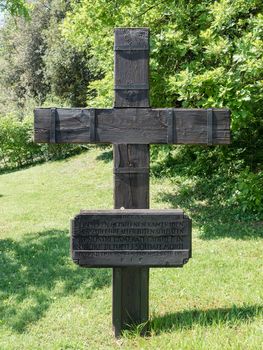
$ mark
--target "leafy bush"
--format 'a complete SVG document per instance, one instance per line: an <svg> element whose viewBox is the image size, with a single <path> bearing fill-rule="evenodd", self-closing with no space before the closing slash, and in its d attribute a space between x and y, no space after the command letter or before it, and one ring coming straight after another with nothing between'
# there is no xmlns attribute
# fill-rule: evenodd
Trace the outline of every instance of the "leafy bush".
<svg viewBox="0 0 263 350"><path fill-rule="evenodd" d="M28 165L42 161L65 158L71 155L78 153L84 149L84 146L78 145L45 145L47 144L38 145L33 142L33 122L32 118L25 118L24 120L20 121L11 114L0 118L0 170L5 170Z"/></svg>
<svg viewBox="0 0 263 350"><path fill-rule="evenodd" d="M89 83L93 78L92 68L95 64L92 59L89 49L88 42L80 48L73 47L70 42L61 36L60 24L65 16L66 12L71 10L71 1L63 0L36 0L30 6L30 21L23 18L7 18L4 24L0 29L0 62L1 68L0 83L4 88L0 90L0 102L4 107L5 111L10 110L10 103L15 106L14 112L17 109L24 109L29 99L34 99L38 105L43 105L47 99L52 100L59 100L59 105L76 106L85 106L87 91Z"/></svg>
<svg viewBox="0 0 263 350"><path fill-rule="evenodd" d="M242 206L245 212L255 212L259 210L263 194L256 187L263 187L261 183L263 167L263 79L263 0L225 0L179 1L129 0L118 2L107 2L100 0L81 0L76 2L72 12L68 13L62 27L63 33L75 46L80 48L88 38L93 55L98 58L98 66L105 74L103 79L94 82L90 85L96 92L96 97L88 97L88 101L95 106L108 106L112 104L113 70L113 27L124 26L130 27L142 26L151 27L151 104L155 107L177 107L190 108L229 107L232 115L232 143L231 147L151 146L151 152L153 164L152 173L157 176L164 175L172 176L182 171L185 175L221 179L220 187L229 189L224 194L231 201L233 191L241 191L235 200Z"/></svg>
<svg viewBox="0 0 263 350"><path fill-rule="evenodd" d="M247 168L241 172L238 177L235 185L233 189L232 195L229 201L231 204L239 205L243 212L248 212L258 214L263 214L263 172L255 173L257 174L253 173Z"/></svg>

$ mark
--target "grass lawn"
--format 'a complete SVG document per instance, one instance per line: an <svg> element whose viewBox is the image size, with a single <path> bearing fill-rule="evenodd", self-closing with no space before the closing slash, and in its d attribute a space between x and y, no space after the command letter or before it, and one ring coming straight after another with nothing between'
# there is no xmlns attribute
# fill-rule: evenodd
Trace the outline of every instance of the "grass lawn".
<svg viewBox="0 0 263 350"><path fill-rule="evenodd" d="M51 162L0 176L0 350L73 349L201 349L263 349L263 273L262 268L263 246L262 242L263 228L262 222L250 222L236 218L234 211L213 200L213 195L199 196L201 184L189 179L176 178L172 181L167 179L153 180L151 186L151 208L181 207L193 218L193 259L182 269L151 269L150 282L150 300L151 334L147 337L139 337L136 331L127 332L121 339L115 341L111 328L111 269L82 269L72 263L69 254L69 220L82 209L107 209L113 207L111 152L107 149L91 148L88 152L63 161Z"/></svg>

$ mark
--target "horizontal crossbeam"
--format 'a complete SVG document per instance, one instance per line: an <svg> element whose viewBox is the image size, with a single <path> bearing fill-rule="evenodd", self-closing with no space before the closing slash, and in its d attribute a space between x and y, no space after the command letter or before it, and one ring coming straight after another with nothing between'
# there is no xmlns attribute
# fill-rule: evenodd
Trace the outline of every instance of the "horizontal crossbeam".
<svg viewBox="0 0 263 350"><path fill-rule="evenodd" d="M230 112L226 109L173 109L129 108L98 109L62 108L39 108L34 111L35 118L34 122L35 136L35 142L40 143L98 143L127 144L212 144L230 144Z"/></svg>

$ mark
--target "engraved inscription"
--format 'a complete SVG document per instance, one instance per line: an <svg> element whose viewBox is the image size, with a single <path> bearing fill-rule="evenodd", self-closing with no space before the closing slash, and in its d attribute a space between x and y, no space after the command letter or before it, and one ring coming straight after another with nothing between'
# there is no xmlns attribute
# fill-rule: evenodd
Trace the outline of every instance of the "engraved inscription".
<svg viewBox="0 0 263 350"><path fill-rule="evenodd" d="M170 210L168 214L162 211L146 210L114 210L110 211L85 211L76 216L72 223L72 231L71 244L73 260L83 266L127 266L131 265L156 266L182 266L191 256L191 220L184 215L182 211Z"/></svg>
<svg viewBox="0 0 263 350"><path fill-rule="evenodd" d="M165 218L162 222L160 217L149 217L133 216L132 219L122 216L112 221L108 218L100 217L100 219L83 215L76 220L74 227L74 234L76 237L74 241L74 248L80 250L179 250L184 248L184 243L187 238L186 224L186 220L180 219L176 221L171 221L171 218Z"/></svg>

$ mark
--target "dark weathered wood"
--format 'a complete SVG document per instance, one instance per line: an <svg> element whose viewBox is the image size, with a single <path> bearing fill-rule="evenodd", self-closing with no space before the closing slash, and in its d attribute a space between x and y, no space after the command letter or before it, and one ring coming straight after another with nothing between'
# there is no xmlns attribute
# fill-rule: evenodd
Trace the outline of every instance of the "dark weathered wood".
<svg viewBox="0 0 263 350"><path fill-rule="evenodd" d="M116 143L120 144L124 143L135 144L162 144L166 143L183 144L208 144L209 134L213 144L230 144L230 114L228 109L213 109L212 130L210 135L209 131L208 114L206 109L152 109L148 108L96 109L96 125L94 125L94 118L92 125L90 115L93 110L85 109L65 109L58 108L56 111L56 136L55 138L57 143ZM35 109L35 142L44 143L50 142L51 136L51 120L52 116L51 109L45 108ZM173 112L173 118L169 117L168 111ZM91 133L90 126L94 128ZM89 138L94 134L94 139Z"/></svg>
<svg viewBox="0 0 263 350"><path fill-rule="evenodd" d="M131 145L130 139L115 140L114 151L114 206L117 210L122 207L129 209L136 208L140 209L149 208L149 145L145 144L140 145L136 144ZM149 267L125 267L125 268L113 268L113 303L112 318L114 331L116 337L120 335L122 330L132 325L136 325L148 322L149 312ZM116 49L126 48L124 46L147 49L147 51L140 51L140 54L132 56L133 52L124 58L121 51L115 51L115 85L122 83L130 83L125 77L127 71L123 71L121 76L116 69L118 65L124 62L129 68L129 74L130 82L134 84L143 84L148 85L148 71L149 59L148 55L149 45L149 30L141 28L139 29L124 29L115 31L115 39ZM115 90L115 107L149 107L149 97L148 90L133 90L123 91ZM119 125L123 125L126 114L129 119L128 124L135 117L130 114L130 110L126 108L127 114L122 110L116 110L120 117ZM119 130L118 135L122 134L123 130ZM127 171L127 168L132 169L132 173ZM134 67L137 73L133 72ZM141 172L136 173L136 170Z"/></svg>
<svg viewBox="0 0 263 350"><path fill-rule="evenodd" d="M97 251L77 250L73 252L73 260L79 265L83 267L115 267L121 268L130 266L139 268L144 267L182 267L189 259L189 249L183 250L160 250L152 251L154 250L134 251L129 250L125 251L112 251L114 250L106 251ZM132 289L136 289L135 288L134 282L131 277L132 286L133 285ZM132 306L131 310L133 310L133 306L137 304L133 302L131 305ZM132 293L126 287L127 293Z"/></svg>
<svg viewBox="0 0 263 350"><path fill-rule="evenodd" d="M143 209L139 210L118 210L82 211L72 220L71 239L71 252L73 260L81 266L92 267L111 267L115 266L156 267L166 266L167 267L180 267L188 261L191 256L191 220L180 210L156 210Z"/></svg>
<svg viewBox="0 0 263 350"><path fill-rule="evenodd" d="M114 206L116 209L123 207L127 209L140 209L149 208L149 145L128 145L114 145L114 179L115 187Z"/></svg>
<svg viewBox="0 0 263 350"><path fill-rule="evenodd" d="M113 270L121 270L121 282L119 285L121 288L122 306L126 306L121 308L121 318L122 322L121 326L121 330L133 326L140 324L148 320L149 308L149 270L147 267L139 268L127 268L115 269ZM147 327L143 327L145 328L141 331L146 331Z"/></svg>
<svg viewBox="0 0 263 350"><path fill-rule="evenodd" d="M149 308L149 268L135 268L126 267L122 268L113 268L113 315L113 327L116 337L120 336L121 331L134 325L137 325L148 320ZM146 324L142 332L147 331L147 326Z"/></svg>
<svg viewBox="0 0 263 350"><path fill-rule="evenodd" d="M114 145L114 206L117 210L122 207L129 209L137 208L140 209L149 208L149 145L123 145ZM122 268L118 267L113 269L113 325L115 336L119 336L122 330L133 324L139 324L148 321L149 305L149 267L144 267L140 268L136 267L128 267Z"/></svg>
<svg viewBox="0 0 263 350"><path fill-rule="evenodd" d="M149 30L146 28L134 28L130 29L124 28L117 28L115 31L115 43L114 47L115 53L115 87L114 85L115 93L115 101L114 106L119 108L122 107L149 107Z"/></svg>
<svg viewBox="0 0 263 350"><path fill-rule="evenodd" d="M134 50L145 50L149 51L149 28L145 27L145 28L141 27L137 28L134 27L130 28L125 27L125 28L121 27L119 28L115 28L114 31L114 49L117 50L129 50L127 51ZM148 77L145 77L145 79L142 83L148 82ZM116 67L115 69L115 74L119 73L117 72L116 71ZM126 74L126 71L122 72Z"/></svg>
<svg viewBox="0 0 263 350"><path fill-rule="evenodd" d="M56 108L51 108L50 113L50 143L56 143L56 130L57 116L57 112Z"/></svg>

